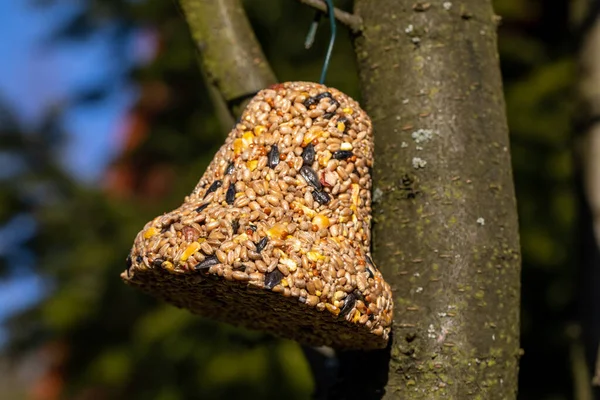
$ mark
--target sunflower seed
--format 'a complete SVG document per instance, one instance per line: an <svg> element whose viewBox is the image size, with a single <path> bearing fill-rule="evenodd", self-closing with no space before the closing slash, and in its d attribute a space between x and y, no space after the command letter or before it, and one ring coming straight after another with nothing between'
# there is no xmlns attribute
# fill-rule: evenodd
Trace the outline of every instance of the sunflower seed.
<svg viewBox="0 0 600 400"><path fill-rule="evenodd" d="M317 173L310 167L306 165L305 165L301 167L300 172L301 175L306 181L308 183L314 187L319 191L323 188L319 180Z"/></svg>
<svg viewBox="0 0 600 400"><path fill-rule="evenodd" d="M303 102L303 104L307 109L311 106L319 103L321 99L328 97L328 98L332 98L332 94L328 92L324 92L312 97L310 97Z"/></svg>
<svg viewBox="0 0 600 400"><path fill-rule="evenodd" d="M352 157L353 154L352 151L348 150L341 150L333 152L332 157L333 158L339 160L344 160L350 157Z"/></svg>
<svg viewBox="0 0 600 400"><path fill-rule="evenodd" d="M315 152L314 145L311 143L305 147L303 151L301 156L304 164L309 166L312 165L315 159Z"/></svg>
<svg viewBox="0 0 600 400"><path fill-rule="evenodd" d="M230 185L226 193L226 200L227 204L231 205L234 203L236 194L235 185L231 184Z"/></svg>
<svg viewBox="0 0 600 400"><path fill-rule="evenodd" d="M204 196L205 199L209 194L214 192L223 185L221 180L217 180L213 182L206 192Z"/></svg>
<svg viewBox="0 0 600 400"><path fill-rule="evenodd" d="M280 159L280 153L277 145L275 144L273 145L272 145L270 150L268 153L268 165L271 169L275 169L279 163Z"/></svg>
<svg viewBox="0 0 600 400"><path fill-rule="evenodd" d="M314 190L312 193L313 199L320 204L323 205L328 204L331 199L329 195L325 192Z"/></svg>
<svg viewBox="0 0 600 400"><path fill-rule="evenodd" d="M357 296L352 291L346 298L344 302L344 304L340 311L339 317L344 317L351 311L355 304L357 299Z"/></svg>
<svg viewBox="0 0 600 400"><path fill-rule="evenodd" d="M268 242L268 237L266 236L260 240L256 245L256 250L259 254L265 248Z"/></svg>
<svg viewBox="0 0 600 400"><path fill-rule="evenodd" d="M283 278L283 274L277 269L276 269L271 272L266 274L265 277L265 287L268 289L272 289L280 283Z"/></svg>
<svg viewBox="0 0 600 400"><path fill-rule="evenodd" d="M207 257L200 263L194 266L195 271L196 270L204 270L210 268L211 266L219 264L219 260L218 260L217 256L213 255Z"/></svg>

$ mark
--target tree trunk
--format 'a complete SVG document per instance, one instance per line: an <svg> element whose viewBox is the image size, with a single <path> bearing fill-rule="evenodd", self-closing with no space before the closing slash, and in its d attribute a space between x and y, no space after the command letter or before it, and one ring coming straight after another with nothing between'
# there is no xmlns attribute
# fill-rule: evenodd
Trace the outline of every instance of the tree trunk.
<svg viewBox="0 0 600 400"><path fill-rule="evenodd" d="M520 266L518 225L510 159L509 142L496 41L496 20L489 0L464 0L460 2L433 2L356 0L355 11L362 18L364 31L355 43L359 63L363 105L373 119L375 136L374 197L374 257L395 294L394 336L385 397L403 399L512 399L516 398L519 349Z"/></svg>
<svg viewBox="0 0 600 400"><path fill-rule="evenodd" d="M600 47L600 0L595 0L588 2L581 2L584 7L580 21L576 21L579 25L578 34L580 78L579 89L581 106L577 108L581 112L579 130L578 167L579 223L579 270L580 274L579 289L579 298L582 329L582 338L590 371L594 374L593 383L600 387L600 292L598 288L600 281ZM600 389L595 388L595 398L600 398Z"/></svg>

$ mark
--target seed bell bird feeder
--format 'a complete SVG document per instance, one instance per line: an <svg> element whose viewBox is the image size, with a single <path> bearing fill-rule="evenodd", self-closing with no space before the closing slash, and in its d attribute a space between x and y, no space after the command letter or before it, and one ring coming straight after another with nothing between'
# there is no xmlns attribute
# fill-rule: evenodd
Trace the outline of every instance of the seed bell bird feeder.
<svg viewBox="0 0 600 400"><path fill-rule="evenodd" d="M179 208L150 220L137 236L127 261L127 269L121 276L125 282L174 305L209 318L266 332L313 346L325 345L340 349L370 349L386 347L392 320L392 292L370 257L371 187L371 169L373 161L373 141L371 121L356 101L336 89L310 82L286 82L262 90L252 99L195 188Z"/></svg>

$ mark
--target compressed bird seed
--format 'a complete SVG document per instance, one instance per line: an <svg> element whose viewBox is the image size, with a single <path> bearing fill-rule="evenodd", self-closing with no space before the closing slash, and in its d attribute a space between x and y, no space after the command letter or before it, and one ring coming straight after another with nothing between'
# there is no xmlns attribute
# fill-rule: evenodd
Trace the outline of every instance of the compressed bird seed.
<svg viewBox="0 0 600 400"><path fill-rule="evenodd" d="M371 120L355 101L337 90L319 84L303 82L288 82L265 89L254 97L193 191L180 207L149 222L137 236L127 262L128 269L121 276L129 284L178 306L207 317L268 332L309 345L326 345L342 349L365 349L382 348L387 344L392 318L392 297L390 288L370 258L372 137Z"/></svg>

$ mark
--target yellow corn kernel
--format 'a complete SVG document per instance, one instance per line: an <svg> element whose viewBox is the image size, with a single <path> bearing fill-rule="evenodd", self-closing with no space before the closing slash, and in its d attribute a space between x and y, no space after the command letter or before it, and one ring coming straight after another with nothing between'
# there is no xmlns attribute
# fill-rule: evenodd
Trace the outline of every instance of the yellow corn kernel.
<svg viewBox="0 0 600 400"><path fill-rule="evenodd" d="M282 283L280 284L284 287L287 287L289 285L287 279L283 278L280 283Z"/></svg>
<svg viewBox="0 0 600 400"><path fill-rule="evenodd" d="M350 217L348 216L340 216L338 219L339 222L341 223L345 223L349 221L350 219ZM355 206L351 206L351 208L353 207Z"/></svg>
<svg viewBox="0 0 600 400"><path fill-rule="evenodd" d="M276 223L276 224L266 231L267 235L272 238L280 239L284 239L287 235L287 232L286 225L282 223Z"/></svg>
<svg viewBox="0 0 600 400"><path fill-rule="evenodd" d="M172 263L168 261L166 261L161 264L161 267L169 271L173 271L174 269L174 267Z"/></svg>
<svg viewBox="0 0 600 400"><path fill-rule="evenodd" d="M305 215L312 218L315 214L315 211L308 207L304 205L297 201L294 201L293 204L296 207L301 209Z"/></svg>
<svg viewBox="0 0 600 400"><path fill-rule="evenodd" d="M312 129L307 132L304 137L303 141L304 145L308 145L309 144L315 139L319 137L323 134L323 131L315 129Z"/></svg>
<svg viewBox="0 0 600 400"><path fill-rule="evenodd" d="M329 312L330 311L333 314L337 316L340 312L340 309L333 305L329 303L326 303L325 306Z"/></svg>
<svg viewBox="0 0 600 400"><path fill-rule="evenodd" d="M183 253L180 259L183 262L187 261L189 257L200 249L200 243L196 242L192 242L186 249Z"/></svg>
<svg viewBox="0 0 600 400"><path fill-rule="evenodd" d="M233 240L234 243L239 244L245 242L247 239L248 241L248 236L245 232L234 237Z"/></svg>
<svg viewBox="0 0 600 400"><path fill-rule="evenodd" d="M359 320L361 316L361 315L360 311L356 310L353 319L352 317L352 322L356 324Z"/></svg>
<svg viewBox="0 0 600 400"><path fill-rule="evenodd" d="M234 154L238 155L239 154L243 151L244 147L244 143L242 139L240 138L234 140L233 145Z"/></svg>
<svg viewBox="0 0 600 400"><path fill-rule="evenodd" d="M347 114L351 114L349 115L353 114L354 110L352 108L346 107L348 108L344 108L342 111Z"/></svg>
<svg viewBox="0 0 600 400"><path fill-rule="evenodd" d="M254 134L257 136L261 135L262 133L266 131L266 127L261 125L257 125L254 129Z"/></svg>
<svg viewBox="0 0 600 400"><path fill-rule="evenodd" d="M327 150L326 149L318 159L319 165L323 166L321 167L326 167L328 163L332 156L332 153Z"/></svg>
<svg viewBox="0 0 600 400"><path fill-rule="evenodd" d="M337 127L338 131L343 132L345 131L345 124L343 122L339 122L337 125Z"/></svg>
<svg viewBox="0 0 600 400"><path fill-rule="evenodd" d="M247 147L251 144L253 143L255 135L251 132L249 131L243 134L242 137L245 147Z"/></svg>
<svg viewBox="0 0 600 400"><path fill-rule="evenodd" d="M316 296L319 297L322 295L322 292L318 290L316 290L315 293Z"/></svg>
<svg viewBox="0 0 600 400"><path fill-rule="evenodd" d="M317 262L326 258L325 256L320 253L316 251L310 251L306 253L308 259L312 262Z"/></svg>
<svg viewBox="0 0 600 400"><path fill-rule="evenodd" d="M328 217L324 215L320 214L318 214L312 219L312 224L316 225L319 229L325 229L329 227L330 225L330 221Z"/></svg>
<svg viewBox="0 0 600 400"><path fill-rule="evenodd" d="M247 167L248 167L250 171L254 171L257 167L258 163L258 160L249 160L247 163Z"/></svg>
<svg viewBox="0 0 600 400"><path fill-rule="evenodd" d="M150 227L145 231L144 236L145 239L148 239L155 235L159 232L157 228L153 227Z"/></svg>
<svg viewBox="0 0 600 400"><path fill-rule="evenodd" d="M353 145L349 142L343 142L340 147L341 150L351 150L353 149Z"/></svg>

